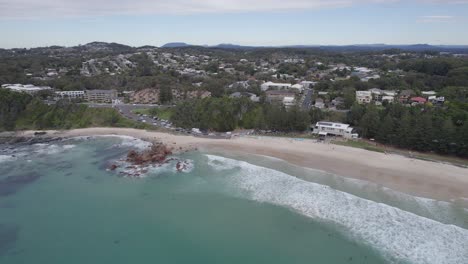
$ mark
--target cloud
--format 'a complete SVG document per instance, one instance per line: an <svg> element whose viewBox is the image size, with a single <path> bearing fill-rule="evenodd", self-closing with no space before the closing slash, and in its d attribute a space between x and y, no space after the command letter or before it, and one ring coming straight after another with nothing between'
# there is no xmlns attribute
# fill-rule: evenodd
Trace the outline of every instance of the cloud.
<svg viewBox="0 0 468 264"><path fill-rule="evenodd" d="M417 21L417 22L422 23L441 23L452 22L455 18L454 16L442 15L433 15L429 16L420 16Z"/></svg>
<svg viewBox="0 0 468 264"><path fill-rule="evenodd" d="M327 8L341 8L359 4L373 3L377 4L402 3L404 0L0 0L0 19L19 19L53 17L69 17L92 16L123 15L146 15L169 14L192 14L215 13L236 13L259 12L277 12L307 10L313 10ZM419 3L460 4L468 3L468 0L412 0Z"/></svg>

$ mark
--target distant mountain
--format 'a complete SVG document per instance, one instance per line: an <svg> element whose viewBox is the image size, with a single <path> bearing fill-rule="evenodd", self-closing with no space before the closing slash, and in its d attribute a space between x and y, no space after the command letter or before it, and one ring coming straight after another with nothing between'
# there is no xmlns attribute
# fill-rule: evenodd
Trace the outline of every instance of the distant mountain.
<svg viewBox="0 0 468 264"><path fill-rule="evenodd" d="M425 44L399 45L391 45L378 43L376 44L367 44L345 45L296 45L274 46L245 46L234 44L223 43L216 45L206 45L200 47L211 48L239 50L244 50L266 48L279 48L302 49L310 49L312 48L339 52L342 51L382 51L392 49L398 49L404 51L421 52L425 51L450 52L459 52L468 53L468 45L440 45L440 46ZM185 43L176 42L174 43L168 43L161 47L165 48L175 48L197 46Z"/></svg>
<svg viewBox="0 0 468 264"><path fill-rule="evenodd" d="M168 43L160 47L163 48L177 48L184 47L195 46L193 45L182 42L171 42L173 43Z"/></svg>
<svg viewBox="0 0 468 264"><path fill-rule="evenodd" d="M94 52L103 51L124 52L130 51L134 49L133 47L117 43L97 42L92 42L79 46L74 48L76 48L83 51Z"/></svg>
<svg viewBox="0 0 468 264"><path fill-rule="evenodd" d="M208 46L212 48L230 49L250 49L259 48L261 47L249 46L245 46L233 44L224 43L214 46Z"/></svg>
<svg viewBox="0 0 468 264"><path fill-rule="evenodd" d="M162 45L162 48L209 48L229 50L245 50L274 48L279 49L285 48L290 49L315 49L336 52L371 52L373 51L380 52L388 50L397 50L413 52L423 52L427 51L442 52L461 53L468 54L468 45L437 45L421 44L403 45L373 44L339 45L296 45L274 46L245 46L233 44L203 45L204 46L190 44L182 42L173 42ZM117 43L97 42L92 42L87 44L70 47L53 46L47 47L40 47L28 49L0 49L0 53L4 54L12 52L17 54L30 53L48 54L67 53L81 52L88 53L102 52L121 53L128 53L135 52L147 49L153 49L158 47L146 45L137 48Z"/></svg>

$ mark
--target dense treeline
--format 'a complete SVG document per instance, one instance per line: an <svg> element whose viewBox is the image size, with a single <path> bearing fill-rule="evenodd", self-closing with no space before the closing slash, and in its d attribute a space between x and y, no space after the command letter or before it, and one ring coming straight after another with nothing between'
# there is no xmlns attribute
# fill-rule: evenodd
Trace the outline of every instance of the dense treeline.
<svg viewBox="0 0 468 264"><path fill-rule="evenodd" d="M308 112L301 111L298 107L294 107L287 109L281 106L272 104L258 104L252 103L248 98L232 98L225 97L221 98L207 98L200 100L194 100L185 102L176 106L172 115L171 120L176 126L184 128L198 128L206 130L223 131L231 131L237 128L270 130L285 131L303 131L309 129L311 122L311 118Z"/></svg>
<svg viewBox="0 0 468 264"><path fill-rule="evenodd" d="M76 104L66 101L60 101L54 105L46 105L38 98L34 98L26 94L14 92L4 89L0 89L0 131L10 130L37 129L61 129L82 128L95 126L118 127L139 127L140 125L124 118L115 109L90 108L85 105Z"/></svg>
<svg viewBox="0 0 468 264"><path fill-rule="evenodd" d="M468 157L468 104L457 102L449 103L446 109L427 106L407 107L400 104L391 104L385 107L378 108L374 105L363 106L357 104L353 105L347 117L349 123L357 127L361 136L365 138L373 138L381 143L419 151L433 151L438 153L456 155L464 157Z"/></svg>

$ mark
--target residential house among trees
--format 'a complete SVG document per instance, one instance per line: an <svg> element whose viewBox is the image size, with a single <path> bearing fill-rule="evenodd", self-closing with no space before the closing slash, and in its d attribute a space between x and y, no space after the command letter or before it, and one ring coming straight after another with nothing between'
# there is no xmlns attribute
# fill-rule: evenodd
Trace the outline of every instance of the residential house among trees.
<svg viewBox="0 0 468 264"><path fill-rule="evenodd" d="M356 101L360 104L367 104L371 102L372 100L372 92L370 91L356 91Z"/></svg>
<svg viewBox="0 0 468 264"><path fill-rule="evenodd" d="M316 123L314 127L313 128L313 134L317 134L321 136L327 136L329 135L334 136L338 136L343 137L349 139L353 138L357 138L360 136L356 133L353 133L354 128L352 127L348 124L329 122L323 121L319 121L321 122Z"/></svg>

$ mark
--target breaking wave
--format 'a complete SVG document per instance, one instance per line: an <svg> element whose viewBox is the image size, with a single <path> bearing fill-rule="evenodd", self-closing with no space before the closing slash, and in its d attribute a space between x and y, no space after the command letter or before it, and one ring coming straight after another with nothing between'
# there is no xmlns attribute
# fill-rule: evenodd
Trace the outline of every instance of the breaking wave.
<svg viewBox="0 0 468 264"><path fill-rule="evenodd" d="M468 263L468 230L454 225L445 224L384 204L361 198L351 194L333 189L327 186L305 181L275 170L257 166L245 162L207 154L208 164L217 170L225 170L233 173L228 173L227 181L241 190L243 196L256 201L269 203L286 207L315 220L333 225L356 241L363 241L363 243L376 249L390 262L431 263L443 264L447 263L456 264Z"/></svg>
<svg viewBox="0 0 468 264"><path fill-rule="evenodd" d="M116 147L131 147L136 148L140 150L143 150L148 148L151 147L152 143L147 141L142 140L134 137L129 136L117 135L97 135L93 136L82 136L70 138L72 140L86 140L100 138L116 138L121 140L121 142L117 144L113 145Z"/></svg>

